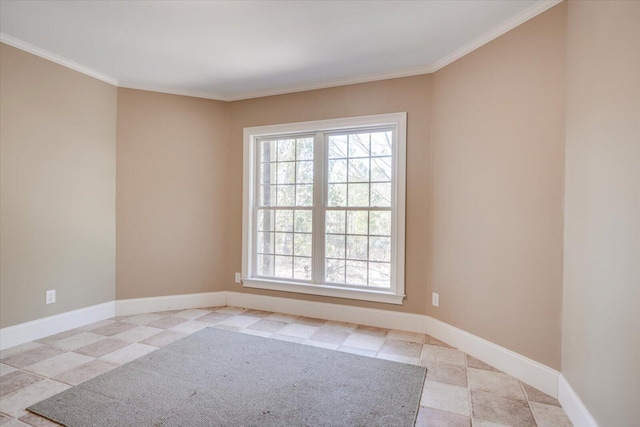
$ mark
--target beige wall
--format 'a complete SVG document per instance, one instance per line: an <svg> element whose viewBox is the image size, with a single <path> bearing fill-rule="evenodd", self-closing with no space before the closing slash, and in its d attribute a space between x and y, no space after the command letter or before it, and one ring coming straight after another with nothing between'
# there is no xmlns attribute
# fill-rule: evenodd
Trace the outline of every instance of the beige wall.
<svg viewBox="0 0 640 427"><path fill-rule="evenodd" d="M601 426L635 426L640 418L640 102L640 2L594 2L570 1L569 6L568 37L568 65L564 282L562 373Z"/></svg>
<svg viewBox="0 0 640 427"><path fill-rule="evenodd" d="M0 46L0 328L80 308L113 300L115 285L115 216L116 122L117 91L115 87L4 44ZM57 290L56 304L45 305L45 290Z"/></svg>
<svg viewBox="0 0 640 427"><path fill-rule="evenodd" d="M240 101L231 103L231 129L227 159L229 167L227 186L228 207L227 262L228 268L224 283L227 290L353 305L420 313L426 312L428 284L429 210L429 172L431 88L432 75L417 76L341 87ZM407 297L403 306L304 295L298 294L247 289L233 283L233 273L241 271L242 201L242 171L243 127L388 113L394 112L408 112L407 139L407 202L406 225L406 282L405 289Z"/></svg>
<svg viewBox="0 0 640 427"><path fill-rule="evenodd" d="M565 51L566 4L561 4L435 73L433 84L432 166L433 206L432 289L440 294L440 307L429 307L431 316L515 351L556 369L560 367L562 265Z"/></svg>
<svg viewBox="0 0 640 427"><path fill-rule="evenodd" d="M434 74L249 100L232 103L229 160L228 269L224 289L428 314L555 368L560 368L560 319L562 279L562 202L563 192L565 36L566 10L564 3ZM392 112L408 111L406 298L404 306L382 304L245 289L232 283L233 272L241 269L242 127ZM440 308L430 306L431 287L440 293Z"/></svg>
<svg viewBox="0 0 640 427"><path fill-rule="evenodd" d="M637 400L640 390L640 309L640 124L640 2L570 2L561 4L434 74L228 103L116 88L0 43L0 328L115 299L116 284L115 200L117 182L117 299L225 290L290 297L427 314L558 369L562 343L562 372L601 425L633 425L640 417ZM251 126L392 112L408 111L406 303L399 306L245 289L233 283L233 273L241 267L242 128ZM58 303L44 305L44 290L57 289ZM428 305L431 290L441 293L440 308ZM563 287L563 186L566 178ZM566 130L566 175L564 143Z"/></svg>
<svg viewBox="0 0 640 427"><path fill-rule="evenodd" d="M226 214L235 187L229 188L226 170L227 116L227 103L202 99L120 88L118 92L117 157L117 298L121 299L217 291L225 280L225 262L226 244L224 239Z"/></svg>
<svg viewBox="0 0 640 427"><path fill-rule="evenodd" d="M265 294L418 313L430 315L556 368L560 365L560 309L562 266L562 206L564 135L564 53L566 5L561 4L434 74L388 80L228 103L127 89L118 89L117 138L117 298L121 299L225 290ZM242 166L243 127L384 113L408 111L406 283L407 298L403 306L245 289L233 282L233 273L241 270ZM440 309L430 306L431 287L441 295Z"/></svg>

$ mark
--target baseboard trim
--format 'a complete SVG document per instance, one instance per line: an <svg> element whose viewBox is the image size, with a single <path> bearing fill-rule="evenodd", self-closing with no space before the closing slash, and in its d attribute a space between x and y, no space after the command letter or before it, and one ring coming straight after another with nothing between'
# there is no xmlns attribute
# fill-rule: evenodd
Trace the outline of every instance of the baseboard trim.
<svg viewBox="0 0 640 427"><path fill-rule="evenodd" d="M176 310L220 306L227 306L227 292L223 291L218 292L213 292L152 297L120 300L115 300L115 311L117 316L139 314L160 311Z"/></svg>
<svg viewBox="0 0 640 427"><path fill-rule="evenodd" d="M536 388L554 397L558 397L558 384L559 372L549 367L508 349L448 324L433 318L429 318L428 327L428 334L463 351L468 354L503 371Z"/></svg>
<svg viewBox="0 0 640 427"><path fill-rule="evenodd" d="M269 296L247 293L221 291L214 292L118 300L61 314L6 328L0 330L0 349L6 348L115 316L140 314L150 312L219 306L232 306L278 312L288 314L320 318L337 321L354 323L390 329L396 329L428 334L473 356L537 388L554 397L559 397L559 380L563 378L558 371L510 350L429 316L395 311ZM597 426L580 400L565 380L560 383L561 403L572 411L574 417L592 421L580 424L574 421L575 425Z"/></svg>
<svg viewBox="0 0 640 427"><path fill-rule="evenodd" d="M598 427L597 423L583 402L564 376L565 375L560 374L558 384L558 399L573 425L577 427Z"/></svg>
<svg viewBox="0 0 640 427"><path fill-rule="evenodd" d="M110 302L99 304L31 321L0 329L0 350L2 350L72 329L102 320L114 317L116 312L114 300Z"/></svg>
<svg viewBox="0 0 640 427"><path fill-rule="evenodd" d="M484 339L425 315L317 302L236 292L227 292L227 305L321 318L331 320L356 323L390 329L397 329L428 334L471 355L493 366L554 397L558 397L558 382L559 372L547 366Z"/></svg>
<svg viewBox="0 0 640 427"><path fill-rule="evenodd" d="M427 316L401 312L319 302L236 292L227 292L227 305L246 308L257 309L295 315L320 318L330 320L354 323L382 328L403 330L422 333L427 333Z"/></svg>

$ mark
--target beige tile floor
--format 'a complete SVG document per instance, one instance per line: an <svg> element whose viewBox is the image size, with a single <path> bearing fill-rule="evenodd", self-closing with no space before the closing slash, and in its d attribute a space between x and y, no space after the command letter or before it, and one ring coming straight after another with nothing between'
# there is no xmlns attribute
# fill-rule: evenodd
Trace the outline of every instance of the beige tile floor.
<svg viewBox="0 0 640 427"><path fill-rule="evenodd" d="M424 366L428 369L416 426L538 426L542 427L571 425L557 400L478 360L427 335L267 312L230 307L204 308L117 317L11 348L0 352L0 426L8 427L29 425L39 427L57 425L26 411L26 407L146 354L205 327L213 327L357 354Z"/></svg>

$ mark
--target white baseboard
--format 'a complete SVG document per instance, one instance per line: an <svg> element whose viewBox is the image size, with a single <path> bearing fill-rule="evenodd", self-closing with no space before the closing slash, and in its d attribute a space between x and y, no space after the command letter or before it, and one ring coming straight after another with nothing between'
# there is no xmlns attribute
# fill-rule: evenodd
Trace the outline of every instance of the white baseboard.
<svg viewBox="0 0 640 427"><path fill-rule="evenodd" d="M558 397L558 384L559 372L549 367L508 349L436 319L429 317L428 328L429 335L457 348L474 357L497 368L542 391L553 397Z"/></svg>
<svg viewBox="0 0 640 427"><path fill-rule="evenodd" d="M336 304L261 295L247 293L227 292L227 305L232 306L278 312L288 314L334 320L390 329L397 329L414 332L427 333L427 316L409 313Z"/></svg>
<svg viewBox="0 0 640 427"><path fill-rule="evenodd" d="M560 374L558 385L558 399L560 402L567 415L575 427L598 427L597 423L587 408L568 382L564 375Z"/></svg>
<svg viewBox="0 0 640 427"><path fill-rule="evenodd" d="M227 292L221 291L219 292L214 292L153 297L131 299L119 300L115 300L115 306L116 316L129 315L161 311L176 310L220 306L227 306Z"/></svg>
<svg viewBox="0 0 640 427"><path fill-rule="evenodd" d="M0 348L6 348L114 316L139 314L151 312L217 306L236 306L366 325L390 329L396 329L428 334L473 356L493 366L554 397L558 397L559 372L524 356L438 320L425 315L336 304L244 293L220 291L214 292L120 300L86 308L14 326L0 330ZM587 414L586 419L593 419L565 380L561 385L566 403L577 414ZM591 427L597 424L580 424Z"/></svg>
<svg viewBox="0 0 640 427"><path fill-rule="evenodd" d="M428 334L471 355L493 366L554 397L558 397L558 371L498 345L428 316L401 312L366 308L277 297L266 296L246 293L227 292L227 305L321 318L331 320L356 323L390 329L397 329Z"/></svg>
<svg viewBox="0 0 640 427"><path fill-rule="evenodd" d="M0 350L12 347L72 329L115 316L115 301L105 303L91 306L71 311L0 329Z"/></svg>

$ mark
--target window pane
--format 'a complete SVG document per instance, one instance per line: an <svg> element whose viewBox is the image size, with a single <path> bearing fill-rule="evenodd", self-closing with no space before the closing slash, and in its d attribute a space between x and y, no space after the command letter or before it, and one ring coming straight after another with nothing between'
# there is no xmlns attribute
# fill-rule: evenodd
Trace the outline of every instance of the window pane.
<svg viewBox="0 0 640 427"><path fill-rule="evenodd" d="M313 184L313 161L302 161L297 163L296 172L296 181L298 184L302 184L306 183Z"/></svg>
<svg viewBox="0 0 640 427"><path fill-rule="evenodd" d="M260 192L259 202L260 206L276 206L276 185L261 185L259 190Z"/></svg>
<svg viewBox="0 0 640 427"><path fill-rule="evenodd" d="M293 210L276 210L272 212L274 212L275 218L275 231L285 232L289 232L293 231Z"/></svg>
<svg viewBox="0 0 640 427"><path fill-rule="evenodd" d="M275 233L275 254L280 255L293 255L293 233Z"/></svg>
<svg viewBox="0 0 640 427"><path fill-rule="evenodd" d="M391 236L391 211L370 211L369 228L370 235L374 235Z"/></svg>
<svg viewBox="0 0 640 427"><path fill-rule="evenodd" d="M294 232L312 232L312 212L305 210L298 210L294 213L295 219Z"/></svg>
<svg viewBox="0 0 640 427"><path fill-rule="evenodd" d="M326 223L326 233L345 233L346 229L346 211L326 211L325 217Z"/></svg>
<svg viewBox="0 0 640 427"><path fill-rule="evenodd" d="M354 285L367 285L367 262L355 261L346 261L346 283Z"/></svg>
<svg viewBox="0 0 640 427"><path fill-rule="evenodd" d="M390 182L392 178L392 157L380 157L378 158L371 158L371 181L386 181Z"/></svg>
<svg viewBox="0 0 640 427"><path fill-rule="evenodd" d="M295 169L295 162L281 162L277 164L277 184L294 184L296 180Z"/></svg>
<svg viewBox="0 0 640 427"><path fill-rule="evenodd" d="M348 184L348 206L357 207L365 206L369 206L369 184Z"/></svg>
<svg viewBox="0 0 640 427"><path fill-rule="evenodd" d="M377 132L371 134L371 152L372 156L392 156L392 133L389 131L386 132Z"/></svg>
<svg viewBox="0 0 640 427"><path fill-rule="evenodd" d="M260 184L265 185L276 184L276 179L277 163L260 163Z"/></svg>
<svg viewBox="0 0 640 427"><path fill-rule="evenodd" d="M371 186L371 206L380 207L391 207L391 183L372 183Z"/></svg>
<svg viewBox="0 0 640 427"><path fill-rule="evenodd" d="M257 253L273 254L275 245L274 244L274 233L268 232L257 232Z"/></svg>
<svg viewBox="0 0 640 427"><path fill-rule="evenodd" d="M391 262L391 239L388 237L369 237L369 259L373 261L380 261Z"/></svg>
<svg viewBox="0 0 640 427"><path fill-rule="evenodd" d="M258 206L300 206L311 207L313 203L313 186L314 171L313 152L314 137L305 137L294 139L280 139L272 141L260 141L260 163L258 169L259 179ZM295 187L300 184L309 185L304 187Z"/></svg>
<svg viewBox="0 0 640 427"><path fill-rule="evenodd" d="M325 278L328 283L345 283L345 260L326 259L326 267Z"/></svg>
<svg viewBox="0 0 640 427"><path fill-rule="evenodd" d="M345 235L326 235L326 240L325 249L326 257L335 258L345 258Z"/></svg>
<svg viewBox="0 0 640 427"><path fill-rule="evenodd" d="M313 185L296 185L296 206L305 207L309 207L313 205Z"/></svg>
<svg viewBox="0 0 640 427"><path fill-rule="evenodd" d="M347 192L347 184L328 184L328 197L327 206L346 206Z"/></svg>
<svg viewBox="0 0 640 427"><path fill-rule="evenodd" d="M362 134L353 134L349 135L349 157L370 157L370 133L364 133Z"/></svg>
<svg viewBox="0 0 640 427"><path fill-rule="evenodd" d="M353 236L349 235L347 238L347 259L356 260L367 260L367 244L368 238L365 236Z"/></svg>
<svg viewBox="0 0 640 427"><path fill-rule="evenodd" d="M274 265L275 263L273 255L258 255L257 260L257 275L261 276L272 277L274 274Z"/></svg>
<svg viewBox="0 0 640 427"><path fill-rule="evenodd" d="M302 280L311 280L312 271L312 267L311 258L307 258L295 257L294 260L294 278Z"/></svg>
<svg viewBox="0 0 640 427"><path fill-rule="evenodd" d="M300 256L311 257L312 255L312 238L311 234L304 234L296 233L294 236L294 255Z"/></svg>
<svg viewBox="0 0 640 427"><path fill-rule="evenodd" d="M312 160L314 157L314 150L313 141L314 141L312 137L307 137L305 138L298 138L296 141L296 156L297 160Z"/></svg>
<svg viewBox="0 0 640 427"><path fill-rule="evenodd" d="M328 140L329 142L329 150L328 154L329 158L346 158L348 150L347 149L347 135L335 135L333 136L329 136Z"/></svg>
<svg viewBox="0 0 640 427"><path fill-rule="evenodd" d="M369 171L369 158L365 159L353 159L349 160L349 171L348 176L349 182L367 182L370 180Z"/></svg>
<svg viewBox="0 0 640 427"><path fill-rule="evenodd" d="M275 274L274 272L275 277L288 278L293 278L293 257L287 256L275 256Z"/></svg>
<svg viewBox="0 0 640 427"><path fill-rule="evenodd" d="M364 235L368 234L368 219L369 211L349 211L347 217L347 234L357 234Z"/></svg>
<svg viewBox="0 0 640 427"><path fill-rule="evenodd" d="M369 286L389 288L391 284L391 272L390 263L369 262Z"/></svg>
<svg viewBox="0 0 640 427"><path fill-rule="evenodd" d="M257 231L273 231L274 227L274 219L275 215L272 211L266 210L262 210L258 212L258 226Z"/></svg>
<svg viewBox="0 0 640 427"><path fill-rule="evenodd" d="M295 206L295 185L277 185L276 191L277 201L277 206Z"/></svg>
<svg viewBox="0 0 640 427"><path fill-rule="evenodd" d="M347 183L347 159L340 159L338 160L329 160L328 167L329 167L328 176L328 183Z"/></svg>
<svg viewBox="0 0 640 427"><path fill-rule="evenodd" d="M262 162L277 161L277 146L275 141L261 141L260 150L260 156Z"/></svg>
<svg viewBox="0 0 640 427"><path fill-rule="evenodd" d="M281 162L282 161L295 161L295 140L291 139L284 140L277 140L277 160Z"/></svg>
<svg viewBox="0 0 640 427"><path fill-rule="evenodd" d="M344 216L346 213L346 236L340 235L327 235L325 245L327 258L346 258L345 271L345 283L353 285L370 286L381 288L389 288L391 284L390 262L391 258L391 238L389 237L391 229L391 211L377 211L360 210L356 211L326 211L327 233L331 230L341 231ZM334 276L342 273L341 269L333 272ZM335 271L337 264L332 261L331 266ZM331 270L327 264L327 275ZM341 249L346 242L346 250Z"/></svg>

